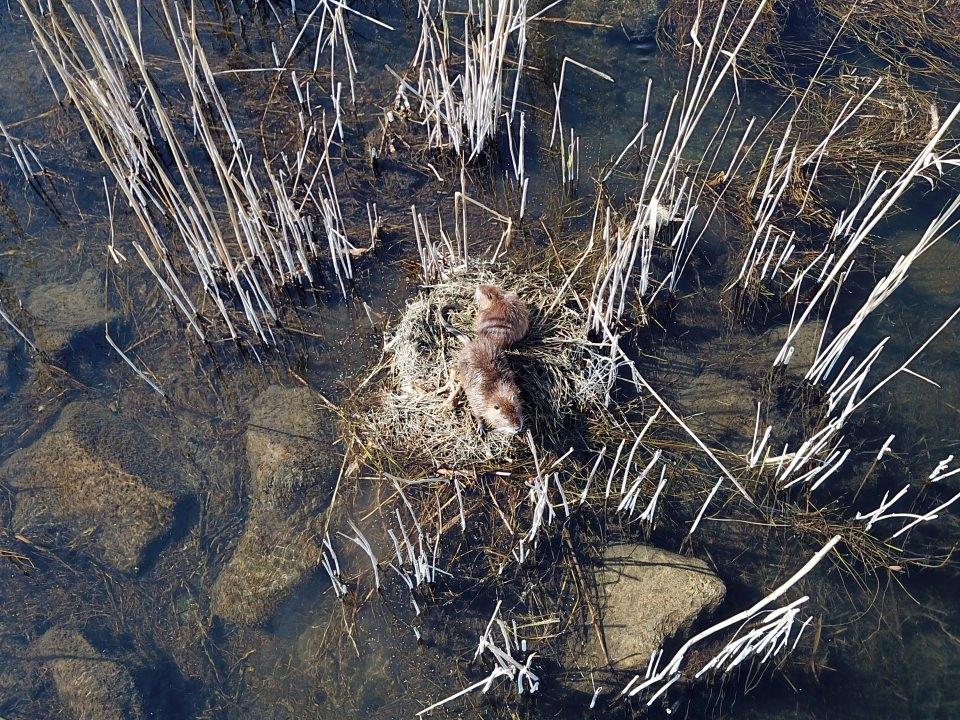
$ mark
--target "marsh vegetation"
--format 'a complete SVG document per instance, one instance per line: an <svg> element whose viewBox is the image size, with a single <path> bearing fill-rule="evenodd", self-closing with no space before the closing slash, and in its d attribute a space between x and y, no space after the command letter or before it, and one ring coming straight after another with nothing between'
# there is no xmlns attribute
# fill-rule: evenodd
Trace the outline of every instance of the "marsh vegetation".
<svg viewBox="0 0 960 720"><path fill-rule="evenodd" d="M952 6L812 0L632 3L431 0L192 3L163 0L20 3L2 9L5 72L0 84L0 532L0 717L9 718L643 717L647 716L814 717L830 708L846 717L950 717L957 714L956 504L960 497L957 194L960 20ZM438 318L470 331L477 284L514 289L530 309L530 331L502 352L519 385L525 424L518 434L491 432L451 392L461 342Z"/></svg>

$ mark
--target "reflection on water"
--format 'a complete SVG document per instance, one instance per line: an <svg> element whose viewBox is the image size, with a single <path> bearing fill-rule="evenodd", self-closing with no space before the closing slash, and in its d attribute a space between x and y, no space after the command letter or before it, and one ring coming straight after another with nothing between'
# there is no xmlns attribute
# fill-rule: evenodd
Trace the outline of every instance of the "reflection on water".
<svg viewBox="0 0 960 720"><path fill-rule="evenodd" d="M310 573L252 628L222 621L211 610L211 588L256 518L247 422L263 390L271 385L312 388L335 405L348 405L380 352L383 333L415 290L409 205L435 208L449 191L432 177L383 165L380 179L363 178L364 160L354 156L347 176L354 205L376 200L385 230L381 248L360 264L356 293L347 303L292 290L285 345L256 359L249 350L191 344L145 268L131 261L117 267L105 252L108 242L127 249L141 234L134 217L120 206L110 225L101 181L106 172L75 114L57 105L31 47L29 28L14 5L0 16L6 42L0 48L0 122L35 150L47 170L41 195L26 185L7 152L0 163L0 303L37 339L56 321L67 327L43 363L13 334L0 338L0 456L8 469L0 479L0 618L0 718L54 717L62 707L33 641L51 628L72 627L96 653L104 651L131 675L148 718L402 718L475 681L467 666L489 612L485 599L465 608L442 596L416 616L398 582L376 590L365 575L357 592L339 601L325 573ZM735 704L714 688L708 706L731 717L953 717L959 715L956 576L950 566L865 580L865 587L827 588L819 651L800 689L779 676L755 684ZM567 214L570 228L589 227L592 197L586 169L617 155L639 129L648 78L653 79L649 118L660 121L686 77L686 65L633 41L583 7L585 23L544 22L538 28L523 103L529 115L530 217ZM956 330L950 330L926 350L921 370L940 386L912 377L897 381L859 432L879 441L896 431L904 468L925 467L956 451L960 390ZM857 352L892 334L889 366L913 350L960 301L956 270L960 247L955 234L932 248L913 268L910 282L865 327ZM418 28L414 11L406 4L373 8L394 32L357 22L353 42L360 82L356 113L345 121L357 143L376 127L381 108L392 103L396 83L384 67L403 68L409 62ZM219 70L272 67L272 42L282 54L299 27L282 8L260 3L243 20L222 4L204 8L204 46ZM561 101L563 123L581 138L581 198L559 209L558 172L548 146L553 89L564 56L613 76L615 83L570 67ZM221 75L237 124L252 137L262 122L280 135L284 118L263 118L261 109L272 91L272 74ZM890 220L879 235L891 255L911 248L945 195L915 193L908 211ZM691 378L692 370L730 359L713 343L672 339L660 336L663 378ZM363 481L344 500L344 517L354 516L375 545L387 548L390 539L368 517L383 491ZM753 115L766 119L781 103L780 94L743 80L735 135ZM148 11L143 20L143 43L161 81L169 81L172 50ZM581 717L583 702L566 708L563 694L545 681L540 699L521 707L525 717ZM324 430L316 464L330 492L336 486L346 448ZM167 398L154 394L102 340L101 322L110 319L113 339L156 377ZM71 311L88 302L92 312L66 324L65 313L29 300L38 287L43 299L90 280L65 301ZM285 536L266 512L261 542L273 552L286 541L297 554L302 538ZM56 682L104 670L96 658L79 658ZM363 550L336 537L344 568L364 565ZM54 652L89 652L79 640L53 634ZM727 567L720 571L736 595L740 572L755 578L764 570ZM24 488L28 465L34 510L27 514L11 490ZM102 706L121 707L124 681L113 679ZM733 90L727 87L705 126L717 126ZM494 189L502 174L494 161L479 184ZM109 485L99 504L88 502L92 483ZM622 176L611 183L615 192L628 193L635 179ZM955 521L943 517L939 534L954 538ZM67 528L45 521L49 513L72 518ZM694 153L709 143L709 133L691 143ZM476 717L499 711L491 698ZM282 491L270 484L267 505Z"/></svg>

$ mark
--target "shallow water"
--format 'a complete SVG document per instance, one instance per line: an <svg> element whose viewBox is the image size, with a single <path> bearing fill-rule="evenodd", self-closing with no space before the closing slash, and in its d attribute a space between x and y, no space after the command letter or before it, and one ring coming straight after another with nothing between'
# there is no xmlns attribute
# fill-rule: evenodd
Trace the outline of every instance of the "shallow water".
<svg viewBox="0 0 960 720"><path fill-rule="evenodd" d="M56 362L42 363L12 333L0 346L8 359L0 410L0 461L44 436L67 404L83 399L109 409L157 444L159 457L142 458L139 446L122 448L130 461L159 463L177 497L175 517L159 540L148 545L141 566L123 573L103 562L87 535L66 532L14 538L9 526L15 496L0 483L2 544L27 558L19 566L0 556L0 718L55 717L63 709L47 675L29 653L30 642L53 625L80 629L91 644L130 667L149 718L408 718L426 705L477 680L467 664L490 605L479 587L476 602L465 607L451 592L415 617L401 588L340 602L322 571L311 574L261 627L245 629L212 616L210 590L249 520L251 491L244 442L249 405L268 384L307 385L346 408L380 354L383 334L416 290L416 255L408 207L443 208L457 173L441 166L446 180L395 173L372 187L352 181L355 207L375 199L387 229L377 254L359 260L355 292L347 302L322 293L290 292L284 349L260 357L225 344L209 349L191 341L129 246L141 233L132 215L118 208L114 232L129 261L117 268L105 253L110 234L101 178L107 173L76 115L57 106L31 49L29 27L16 6L0 9L4 43L0 49L0 121L34 149L48 171L43 197L26 185L8 151L0 150L0 304L32 335L31 316L18 310L38 285L73 283L90 267L107 273L109 304L119 311L112 337L148 369L169 398L159 399L94 332ZM710 690L705 707L716 717L955 717L960 715L960 686L956 681L960 611L954 567L865 578L863 587L824 589L823 662L815 673L753 678ZM687 68L665 52L646 53L622 39L618 28L546 22L531 41L535 50L521 99L530 116L528 217L572 217L567 229L589 227L593 198L588 169L618 154L639 128L647 77L654 79L650 118L666 115L672 90L682 88ZM897 433L905 468L928 468L952 452L960 453L960 380L957 329L949 329L926 351L916 369L941 385L903 376L881 394L859 432L879 446L889 433ZM878 373L910 353L959 303L960 234L952 233L915 264L910 280L865 326L851 350L861 354L887 334L893 338ZM345 121L356 139L363 136L393 99L395 83L383 66L406 67L417 31L414 11L403 5L365 3L358 6L396 27L392 33L353 21L359 95L356 115ZM209 19L203 44L218 69L271 67L270 41L283 53L299 29L283 8L281 30L271 12L240 27L235 10L219 6L197 9ZM565 55L613 76L613 83L569 67L562 99L563 124L581 136L581 181L577 200L561 208L557 160L544 149L549 143L553 88ZM913 246L932 214L950 195L912 192L906 211L882 226L882 249L895 255ZM254 73L219 76L243 132L255 132L270 81ZM779 93L745 79L738 89L743 104L731 135L753 115L764 119L782 103ZM542 700L519 706L522 717L582 717L584 702L568 700L546 680ZM682 384L716 360L705 353L695 356L666 335L659 338ZM154 24L145 21L144 39L162 82L170 83L172 51ZM505 169L493 162L476 172L478 188L489 202L507 202L497 188ZM346 503L358 519L387 492L371 482L352 492ZM706 146L733 90L725 86L692 149ZM346 448L335 441L317 464L334 479ZM500 709L491 698L474 711L452 705L449 717L494 717ZM956 538L956 521L946 512L936 533L946 542ZM357 548L343 547L341 562L354 568L365 560ZM386 546L382 530L359 521L376 545ZM722 571L736 597L740 568ZM629 193L632 180L628 176L613 182L614 192ZM854 291L840 301L838 317L849 311Z"/></svg>

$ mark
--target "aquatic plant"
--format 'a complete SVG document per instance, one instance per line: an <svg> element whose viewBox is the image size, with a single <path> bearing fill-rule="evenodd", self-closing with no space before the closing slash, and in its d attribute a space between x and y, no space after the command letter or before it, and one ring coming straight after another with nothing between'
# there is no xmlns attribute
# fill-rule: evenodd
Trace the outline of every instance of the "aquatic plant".
<svg viewBox="0 0 960 720"><path fill-rule="evenodd" d="M873 235L916 185L936 182L960 161L950 137L960 105L941 120L936 104L885 69L868 79L827 73L832 44L805 89L796 87L769 119L739 118L744 62L781 35L779 4L719 4L693 16L687 79L657 122L650 104L663 89L648 81L637 132L617 156L598 168L581 167L580 139L561 111L581 70L613 83L614 78L567 55L542 80L554 103L549 148L559 147L559 183L539 192L534 217L528 211L530 137L545 141L548 107L518 111L522 78L538 72L526 64L528 30L552 5L531 16L525 0L471 3L461 15L443 2L418 2L419 43L388 110L375 110L381 141L367 159L376 173L383 149L439 185L345 202L339 160L348 154L362 94L347 17L391 27L337 0L319 0L302 21L293 8L287 55L271 49L275 67L217 70L204 45L200 9L161 1L159 23L171 42L173 83L184 95L162 92L135 26L114 0L85 10L24 5L56 95L69 100L148 240L132 247L196 338L285 347L283 287L322 285L344 299L352 294L359 235L396 240L415 291L385 332L382 354L362 379L348 378L340 415L343 463L324 511L288 498L311 522L262 539L302 575L315 569L344 632L322 632L361 654L353 632L369 608L446 654L439 659L461 683L420 688L418 716L442 712L476 694L532 695L569 680L589 638L606 652L598 576L611 543L650 541L704 557L742 585L714 623L693 627L625 672L598 661L582 706L626 714L707 682L739 683L738 669L786 667L795 651L814 667L826 579L864 579L937 561L913 539L960 500L943 482L960 473L950 454L915 484L878 477L903 441L888 433L880 450L858 429L878 392L903 375L937 383L911 366L960 313L956 310L901 363L877 380L888 339L862 351L856 340L925 254L956 228L957 199L947 204L914 246L867 284L861 306L840 314L838 299L876 259ZM517 438L483 432L464 407L450 402L451 374L460 341L441 328L439 311L454 304L453 323L468 329L475 285L494 282L518 291L532 309L532 332L507 355L519 378L530 427ZM703 327L728 331L742 342L741 357L719 354L713 365L751 378L733 386L734 441L711 432L685 400L683 387L664 378L669 365L700 362L692 353L670 355L668 326L685 312ZM221 74L268 72L290 97L290 145L271 154L263 132L248 134ZM712 286L694 284L705 239L716 232L728 256ZM174 403L177 382L162 383L106 331L107 342L143 381ZM127 263L106 182L110 262ZM848 198L827 198L828 181L841 173L864 181ZM29 148L1 128L24 176L36 176ZM457 635L478 643L471 664L453 661ZM241 564L274 580L252 541ZM0 555L24 566L33 563L2 536ZM308 385L299 358L275 370ZM727 397L707 383L708 417ZM592 172L593 205L576 201ZM292 65L313 40L312 67ZM209 654L208 617L199 622L202 652ZM752 331L773 328L759 353ZM228 380L242 396L248 377ZM512 701L492 715L517 715Z"/></svg>
<svg viewBox="0 0 960 720"><path fill-rule="evenodd" d="M117 1L93 6L96 28L69 4L63 5L64 18L50 8L42 17L27 3L22 4L40 45L149 241L149 251L136 241L133 248L199 340L217 340L189 278L195 275L230 339L272 345L279 316L273 294L288 283L318 284L314 264L326 250L342 296L353 278L352 257L358 250L348 239L330 153L339 125L339 93L331 96L337 111L333 126L308 103L309 125L292 162L284 154L281 166L249 151L235 124L199 38L195 18L175 3L162 2L163 17L174 44L188 98L193 133L208 160L216 182L213 189L201 180L175 122L172 107L159 90L137 36ZM164 159L168 152L173 158L173 168ZM226 223L215 208L225 210Z"/></svg>

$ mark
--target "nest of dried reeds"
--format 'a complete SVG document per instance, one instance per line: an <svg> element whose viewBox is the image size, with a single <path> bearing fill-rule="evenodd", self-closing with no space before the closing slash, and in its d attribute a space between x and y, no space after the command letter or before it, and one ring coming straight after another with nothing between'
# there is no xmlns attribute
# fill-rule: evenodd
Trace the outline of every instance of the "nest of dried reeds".
<svg viewBox="0 0 960 720"><path fill-rule="evenodd" d="M509 268L481 266L455 274L427 288L409 303L395 328L386 336L381 368L384 378L362 424L369 451L409 467L411 463L450 468L506 458L516 438L483 429L461 401L450 403L454 366L463 341L445 329L440 321L441 309L452 306L447 319L469 334L475 313L473 296L478 283L496 284L516 291L530 307L531 327L527 337L508 351L509 361L516 375L528 425L540 442L559 446L575 435L582 435L588 425L613 419L610 393L616 380L616 363L589 340L582 310L572 305L550 278Z"/></svg>

